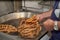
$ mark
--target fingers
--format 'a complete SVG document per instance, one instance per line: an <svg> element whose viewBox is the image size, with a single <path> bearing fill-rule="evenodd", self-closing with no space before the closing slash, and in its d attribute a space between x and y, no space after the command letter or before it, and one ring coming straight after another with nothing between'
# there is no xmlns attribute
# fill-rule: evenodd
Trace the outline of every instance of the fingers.
<svg viewBox="0 0 60 40"><path fill-rule="evenodd" d="M39 20L39 16L41 15L36 15L36 19Z"/></svg>
<svg viewBox="0 0 60 40"><path fill-rule="evenodd" d="M44 17L40 14L39 14L37 15L36 16L37 20L42 20L43 18Z"/></svg>

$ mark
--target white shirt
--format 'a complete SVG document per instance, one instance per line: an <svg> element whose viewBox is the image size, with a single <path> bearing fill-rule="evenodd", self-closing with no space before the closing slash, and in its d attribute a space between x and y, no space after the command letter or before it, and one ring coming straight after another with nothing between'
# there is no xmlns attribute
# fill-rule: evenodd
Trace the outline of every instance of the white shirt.
<svg viewBox="0 0 60 40"><path fill-rule="evenodd" d="M60 13L60 9L56 9L55 12L56 17L59 18Z"/></svg>

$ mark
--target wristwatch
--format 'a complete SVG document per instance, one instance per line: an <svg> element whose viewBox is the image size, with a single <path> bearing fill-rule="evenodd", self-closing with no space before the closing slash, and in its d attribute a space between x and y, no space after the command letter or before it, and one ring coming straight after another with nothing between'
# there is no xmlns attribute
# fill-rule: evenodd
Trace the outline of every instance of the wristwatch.
<svg viewBox="0 0 60 40"><path fill-rule="evenodd" d="M58 28L57 23L58 25L57 21L55 21L54 26L54 30L58 30Z"/></svg>

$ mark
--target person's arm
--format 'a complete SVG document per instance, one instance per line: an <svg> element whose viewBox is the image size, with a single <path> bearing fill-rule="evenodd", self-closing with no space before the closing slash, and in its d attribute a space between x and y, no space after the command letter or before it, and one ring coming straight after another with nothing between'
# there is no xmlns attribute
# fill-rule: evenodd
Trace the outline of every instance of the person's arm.
<svg viewBox="0 0 60 40"><path fill-rule="evenodd" d="M52 18L55 18L54 20L53 19L49 19L44 22L44 26L47 30L50 30L50 31L53 30L55 28L56 29L55 25L57 20L57 28L58 28L58 30L60 30L60 18L59 18L59 15L60 15L60 9L56 9L54 13L53 16L56 16ZM55 17L57 17L55 18ZM58 20L59 19L59 21ZM55 14L55 15L54 15ZM52 16L51 16L52 17ZM57 19L56 19L57 18Z"/></svg>
<svg viewBox="0 0 60 40"><path fill-rule="evenodd" d="M43 17L44 18L52 17L51 16L53 10L52 9L46 12L44 12L41 14Z"/></svg>
<svg viewBox="0 0 60 40"><path fill-rule="evenodd" d="M42 14L37 14L37 16L36 16L39 21L41 21L46 18L49 18L51 16L53 9L50 9L49 11L41 13Z"/></svg>
<svg viewBox="0 0 60 40"><path fill-rule="evenodd" d="M46 20L43 24L47 31L52 31L53 30L55 25L55 21L51 20L53 19L50 19ZM57 25L59 31L60 29L60 21L57 21Z"/></svg>

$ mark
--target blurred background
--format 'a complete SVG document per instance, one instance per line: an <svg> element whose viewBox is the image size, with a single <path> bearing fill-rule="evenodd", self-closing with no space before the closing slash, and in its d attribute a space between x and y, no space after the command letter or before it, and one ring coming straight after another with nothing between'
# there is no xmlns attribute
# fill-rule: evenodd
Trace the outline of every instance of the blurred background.
<svg viewBox="0 0 60 40"><path fill-rule="evenodd" d="M23 11L28 11L37 12L41 13L39 12L44 12L49 10L49 9L53 7L54 1L48 1L36 0L31 1L33 0L21 0L19 1L15 0L13 1L0 1L0 16L10 13Z"/></svg>

